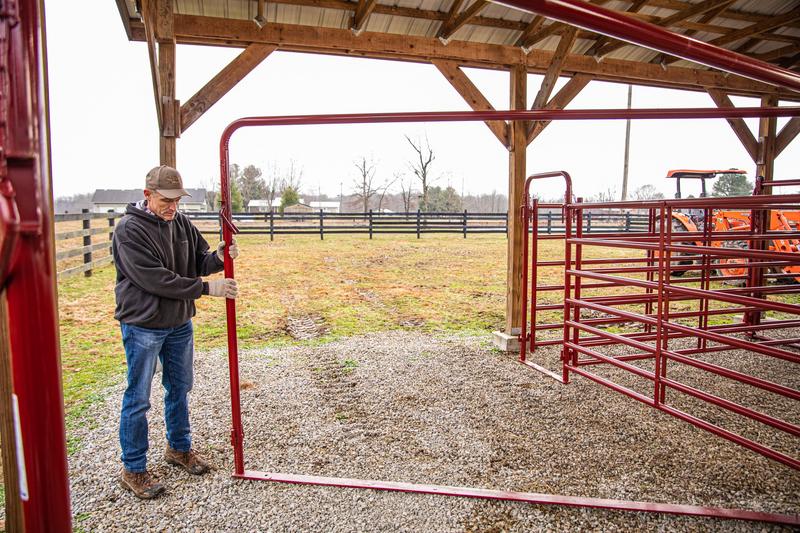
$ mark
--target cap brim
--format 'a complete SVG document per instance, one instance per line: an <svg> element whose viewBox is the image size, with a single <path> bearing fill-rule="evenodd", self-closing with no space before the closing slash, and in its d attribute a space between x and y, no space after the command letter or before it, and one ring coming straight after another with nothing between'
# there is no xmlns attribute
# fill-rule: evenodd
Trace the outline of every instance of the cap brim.
<svg viewBox="0 0 800 533"><path fill-rule="evenodd" d="M162 189L158 189L155 191L167 198L172 199L185 196L192 197L185 189L174 189L168 190Z"/></svg>

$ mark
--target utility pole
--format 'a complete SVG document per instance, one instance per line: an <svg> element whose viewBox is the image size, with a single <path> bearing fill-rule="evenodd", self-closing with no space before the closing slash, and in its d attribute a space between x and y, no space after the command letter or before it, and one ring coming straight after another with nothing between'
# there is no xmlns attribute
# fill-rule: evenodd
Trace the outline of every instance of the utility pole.
<svg viewBox="0 0 800 533"><path fill-rule="evenodd" d="M624 202L627 198L628 179L629 165L630 134L631 128L631 119L626 119L626 125L625 146L624 157L623 180L622 186L621 199ZM629 84L627 102L627 108L631 110L632 100L632 84Z"/></svg>

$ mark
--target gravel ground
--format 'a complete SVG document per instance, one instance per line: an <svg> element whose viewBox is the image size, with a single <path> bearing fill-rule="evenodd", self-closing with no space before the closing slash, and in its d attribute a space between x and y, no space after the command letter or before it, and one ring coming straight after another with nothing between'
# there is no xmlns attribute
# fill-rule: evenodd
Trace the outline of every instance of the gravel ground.
<svg viewBox="0 0 800 533"><path fill-rule="evenodd" d="M246 469L465 486L585 496L746 508L775 512L800 513L800 473L581 378L565 387L489 348L487 338L424 335L410 331L350 338L321 346L261 350L243 353L241 367ZM218 351L197 354L195 387L191 403L195 446L219 468L212 474L196 478L163 463L164 436L162 395L156 386L152 403L150 468L168 485L168 493L157 501L141 502L117 486L118 462L117 420L123 385L110 389L105 402L96 406L81 431L82 447L69 459L75 526L90 531L437 531L694 530L768 531L779 529L767 524L648 514L577 509L421 495L233 480L226 355ZM798 438L787 444L798 455Z"/></svg>

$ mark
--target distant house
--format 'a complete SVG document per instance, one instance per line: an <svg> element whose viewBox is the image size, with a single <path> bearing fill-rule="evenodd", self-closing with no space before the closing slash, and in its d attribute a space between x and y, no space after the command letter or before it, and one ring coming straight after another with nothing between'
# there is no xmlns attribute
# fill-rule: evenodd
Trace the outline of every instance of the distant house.
<svg viewBox="0 0 800 533"><path fill-rule="evenodd" d="M143 199L143 189L122 190L112 189L97 189L92 198L92 211L96 213L105 213L111 210L120 213L125 211L127 204ZM186 189L192 197L184 197L179 204L179 209L182 211L201 212L208 211L209 207L206 201L206 189Z"/></svg>
<svg viewBox="0 0 800 533"><path fill-rule="evenodd" d="M277 197L273 199L271 205L267 199L256 199L248 201L247 212L256 213L270 212L271 211L276 213L280 211L282 197ZM316 211L323 209L324 212L338 212L338 202L312 202L306 203L303 198L299 198L299 204ZM287 212L306 212L307 208L300 210L292 210Z"/></svg>
<svg viewBox="0 0 800 533"><path fill-rule="evenodd" d="M340 204L338 201L312 201L307 204L315 211L321 210L325 213L339 213L340 209L339 210Z"/></svg>
<svg viewBox="0 0 800 533"><path fill-rule="evenodd" d="M310 205L302 203L298 203L284 208L284 213L312 213L319 210L313 209Z"/></svg>
<svg viewBox="0 0 800 533"><path fill-rule="evenodd" d="M247 212L254 213L258 213L269 212L273 209L271 209L269 200L263 199L255 199L249 201L247 207Z"/></svg>

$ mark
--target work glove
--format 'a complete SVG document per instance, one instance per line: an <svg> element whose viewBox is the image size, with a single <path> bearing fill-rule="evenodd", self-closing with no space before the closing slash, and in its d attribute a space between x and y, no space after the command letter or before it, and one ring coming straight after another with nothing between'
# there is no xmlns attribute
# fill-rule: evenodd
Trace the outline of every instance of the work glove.
<svg viewBox="0 0 800 533"><path fill-rule="evenodd" d="M236 280L231 278L222 278L224 279L219 279L208 281L208 292L209 296L218 297L222 297L234 299L238 296L238 288Z"/></svg>
<svg viewBox="0 0 800 533"><path fill-rule="evenodd" d="M230 257L234 260L239 256L239 250L237 245L235 239L232 239L231 245L229 249L229 253ZM220 241L217 247L216 253L220 261L224 261L225 241Z"/></svg>

